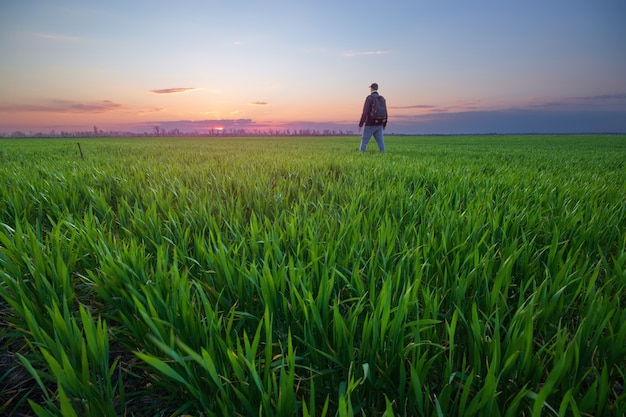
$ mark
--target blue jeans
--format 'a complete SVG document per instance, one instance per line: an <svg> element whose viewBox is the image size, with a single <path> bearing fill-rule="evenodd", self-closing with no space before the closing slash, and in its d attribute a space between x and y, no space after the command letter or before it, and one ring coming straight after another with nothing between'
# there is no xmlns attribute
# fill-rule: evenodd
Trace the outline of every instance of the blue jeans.
<svg viewBox="0 0 626 417"><path fill-rule="evenodd" d="M363 132L361 140L360 151L365 152L371 136L374 136L380 152L385 152L384 138L383 133L383 128L381 124L377 126L364 126Z"/></svg>

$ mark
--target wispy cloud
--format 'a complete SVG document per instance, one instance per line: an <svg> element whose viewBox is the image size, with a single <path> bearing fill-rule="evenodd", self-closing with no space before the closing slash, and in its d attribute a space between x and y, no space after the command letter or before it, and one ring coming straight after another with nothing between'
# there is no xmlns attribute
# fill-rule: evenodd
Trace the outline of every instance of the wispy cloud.
<svg viewBox="0 0 626 417"><path fill-rule="evenodd" d="M162 95L165 94L177 94L184 93L196 90L198 89L194 87L179 87L177 88L168 88L164 89L150 90L150 93Z"/></svg>
<svg viewBox="0 0 626 417"><path fill-rule="evenodd" d="M432 114L437 114L450 112L467 111L482 110L481 106L479 106L479 102L457 102L452 104L442 106L438 105L420 104L401 106L389 106L389 110L421 110L421 113Z"/></svg>
<svg viewBox="0 0 626 417"><path fill-rule="evenodd" d="M570 96L569 100L580 101L591 101L595 102L602 101L626 101L626 93L620 93L618 94L595 95L593 96L571 97Z"/></svg>
<svg viewBox="0 0 626 417"><path fill-rule="evenodd" d="M446 111L466 111L485 110L486 106L480 101L458 101L453 104L445 107L444 107Z"/></svg>
<svg viewBox="0 0 626 417"><path fill-rule="evenodd" d="M66 35L54 33L36 32L32 34L32 35L38 38L52 41L65 42L78 42L82 40L80 37Z"/></svg>
<svg viewBox="0 0 626 417"><path fill-rule="evenodd" d="M549 97L533 97L528 100L532 108L539 108L552 109L572 107L575 108L585 108L589 109L598 108L626 108L626 93L618 93L614 94L610 94L585 96L577 96L557 98Z"/></svg>
<svg viewBox="0 0 626 417"><path fill-rule="evenodd" d="M123 109L122 105L108 100L104 100L95 102L87 103L76 102L67 100L55 100L42 104L23 104L0 106L0 112L34 112L53 113L76 114L98 114Z"/></svg>
<svg viewBox="0 0 626 417"><path fill-rule="evenodd" d="M384 55L388 53L387 51L376 50L374 51L349 51L342 54L345 57L367 56Z"/></svg>
<svg viewBox="0 0 626 417"><path fill-rule="evenodd" d="M420 104L416 105L398 106L389 106L389 109L430 109L435 108L438 106L430 105L418 105Z"/></svg>
<svg viewBox="0 0 626 417"><path fill-rule="evenodd" d="M247 104L254 105L266 105L270 103L263 101L254 101Z"/></svg>
<svg viewBox="0 0 626 417"><path fill-rule="evenodd" d="M166 109L162 107L154 107L152 108L144 109L137 111L137 115L151 114L156 113L162 112Z"/></svg>

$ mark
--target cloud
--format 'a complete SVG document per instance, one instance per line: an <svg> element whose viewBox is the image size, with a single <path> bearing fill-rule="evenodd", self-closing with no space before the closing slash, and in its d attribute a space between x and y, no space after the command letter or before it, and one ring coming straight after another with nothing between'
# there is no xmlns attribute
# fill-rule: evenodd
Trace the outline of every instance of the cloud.
<svg viewBox="0 0 626 417"><path fill-rule="evenodd" d="M260 101L253 101L255 102L251 102L247 104L254 105L265 105L269 104L268 102Z"/></svg>
<svg viewBox="0 0 626 417"><path fill-rule="evenodd" d="M165 110L165 108L161 107L154 107L152 108L144 109L137 111L137 115L149 114L161 112Z"/></svg>
<svg viewBox="0 0 626 417"><path fill-rule="evenodd" d="M615 108L626 109L626 93L615 93L617 94L612 94L585 96L578 96L558 98L538 97L534 97L529 99L532 108L543 108L547 109L566 108L590 109L607 108Z"/></svg>
<svg viewBox="0 0 626 417"><path fill-rule="evenodd" d="M37 32L32 34L34 35L34 36L42 39L61 42L78 42L82 39L78 37L59 34L53 33L49 33Z"/></svg>
<svg viewBox="0 0 626 417"><path fill-rule="evenodd" d="M379 55L384 55L388 53L387 51L383 51L377 50L375 51L349 51L342 54L343 56L348 57L364 56Z"/></svg>
<svg viewBox="0 0 626 417"><path fill-rule="evenodd" d="M437 107L438 106L430 105L410 105L406 106L390 106L387 108L392 109L432 109Z"/></svg>
<svg viewBox="0 0 626 417"><path fill-rule="evenodd" d="M98 114L123 109L122 105L108 100L104 100L95 102L87 103L76 102L67 100L53 100L44 104L26 104L18 105L0 106L0 112L34 112L53 113L76 114Z"/></svg>
<svg viewBox="0 0 626 417"><path fill-rule="evenodd" d="M150 90L151 93L156 94L177 94L189 92L195 90L197 90L197 88L193 87L182 88L178 87L180 88L170 88L164 89Z"/></svg>
<svg viewBox="0 0 626 417"><path fill-rule="evenodd" d="M419 104L403 106L389 106L389 110L413 110L411 109L423 110L427 113L439 113L456 112L463 111L484 110L479 105L479 101L472 102L471 100L467 102L458 102L451 105L445 106L430 105L424 104Z"/></svg>
<svg viewBox="0 0 626 417"><path fill-rule="evenodd" d="M569 98L570 100L583 101L595 101L593 102L602 101L626 101L626 93L621 93L617 94L597 95L593 96L573 97Z"/></svg>

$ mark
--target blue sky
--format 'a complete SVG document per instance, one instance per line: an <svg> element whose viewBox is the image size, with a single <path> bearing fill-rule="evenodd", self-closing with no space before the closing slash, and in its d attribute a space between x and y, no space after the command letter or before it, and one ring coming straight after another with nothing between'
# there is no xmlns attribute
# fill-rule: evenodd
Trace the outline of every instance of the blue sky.
<svg viewBox="0 0 626 417"><path fill-rule="evenodd" d="M388 133L431 133L626 132L626 3L622 0L529 0L522 2L488 0L341 1L182 1L2 0L0 8L0 132L33 131L92 130L95 124L101 130L151 131L155 126L190 131L236 127L252 130L310 128L355 131L370 82L380 83L380 93L387 98L390 114Z"/></svg>

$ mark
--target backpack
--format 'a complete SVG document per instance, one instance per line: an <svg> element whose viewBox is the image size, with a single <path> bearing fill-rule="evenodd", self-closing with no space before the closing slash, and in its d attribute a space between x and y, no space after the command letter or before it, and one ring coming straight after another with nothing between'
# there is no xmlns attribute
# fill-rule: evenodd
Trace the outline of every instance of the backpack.
<svg viewBox="0 0 626 417"><path fill-rule="evenodd" d="M370 112L370 118L374 120L381 121L387 118L387 114L386 101L384 97L380 95L373 95L372 106Z"/></svg>

